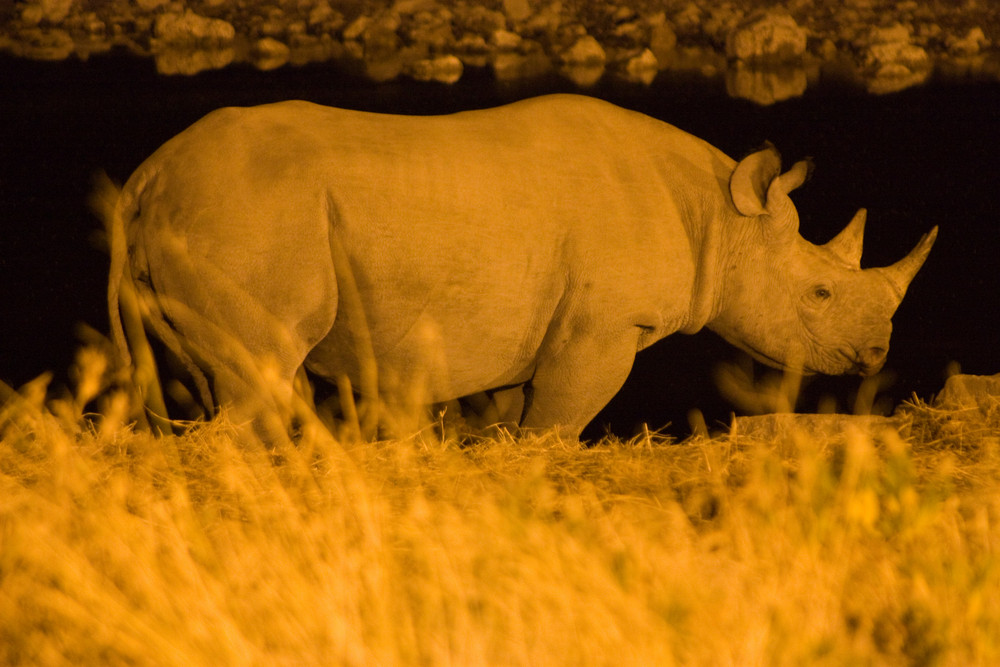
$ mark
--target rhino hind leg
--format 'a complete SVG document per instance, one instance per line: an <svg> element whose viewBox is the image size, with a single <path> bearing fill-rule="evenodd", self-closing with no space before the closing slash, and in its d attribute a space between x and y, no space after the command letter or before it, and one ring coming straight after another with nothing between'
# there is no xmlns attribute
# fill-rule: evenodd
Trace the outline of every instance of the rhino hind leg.
<svg viewBox="0 0 1000 667"><path fill-rule="evenodd" d="M288 441L297 404L294 386L296 376L310 347L332 327L336 304L336 291L328 308L315 313L305 309L295 318L282 311L282 294L253 295L219 268L207 262L194 262L184 253L171 253L156 281L156 293L162 311L185 348L210 377L216 406L225 412L233 424L268 444ZM211 285L211 290L204 289L201 285Z"/></svg>
<svg viewBox="0 0 1000 667"><path fill-rule="evenodd" d="M525 400L524 385L518 384L485 391L462 397L455 402L468 427L479 433L485 434L501 429L516 430L523 416Z"/></svg>

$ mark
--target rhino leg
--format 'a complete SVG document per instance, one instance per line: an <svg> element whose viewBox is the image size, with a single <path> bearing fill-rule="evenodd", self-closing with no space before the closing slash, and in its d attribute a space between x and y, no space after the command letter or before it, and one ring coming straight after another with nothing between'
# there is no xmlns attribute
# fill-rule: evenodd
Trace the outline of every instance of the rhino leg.
<svg viewBox="0 0 1000 667"><path fill-rule="evenodd" d="M484 432L496 428L517 427L521 420L525 401L524 386L520 384L486 391L463 397L459 401L462 415L468 425L478 431Z"/></svg>
<svg viewBox="0 0 1000 667"><path fill-rule="evenodd" d="M555 351L545 352L555 346L545 344L540 351L535 372L525 390L525 407L521 425L525 429L544 429L557 427L561 437L578 438L583 429L614 396L625 382L632 366L638 346L640 329L631 329L610 331L603 335L578 334L566 337L560 336L562 343Z"/></svg>
<svg viewBox="0 0 1000 667"><path fill-rule="evenodd" d="M492 391L491 402L496 410L496 424L516 424L520 423L524 415L525 396L523 384L500 389Z"/></svg>
<svg viewBox="0 0 1000 667"><path fill-rule="evenodd" d="M335 284L323 309L294 308L294 316L287 306L289 299L284 294L253 293L213 263L193 260L186 254L167 249L154 272L158 305L188 352L211 377L216 405L225 407L232 422L242 428L246 427L267 444L287 442L295 408L294 379L310 347L329 330L335 317L336 299Z"/></svg>

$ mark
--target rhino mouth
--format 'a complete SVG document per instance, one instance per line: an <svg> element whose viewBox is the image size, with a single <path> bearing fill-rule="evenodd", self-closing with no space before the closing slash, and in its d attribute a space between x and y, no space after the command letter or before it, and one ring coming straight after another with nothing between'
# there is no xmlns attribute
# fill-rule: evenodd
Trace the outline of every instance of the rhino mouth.
<svg viewBox="0 0 1000 667"><path fill-rule="evenodd" d="M866 364L862 361L858 360L853 363L852 370L849 372L858 374L863 377L869 377L875 375L880 372L883 366L883 363L871 364Z"/></svg>
<svg viewBox="0 0 1000 667"><path fill-rule="evenodd" d="M819 371L807 365L797 366L792 366L787 363L769 355L750 345L744 343L740 347L753 357L757 361L778 370L804 375L813 375L819 373Z"/></svg>
<svg viewBox="0 0 1000 667"><path fill-rule="evenodd" d="M884 365L884 359L878 361L874 363L866 361L860 353L853 349L848 352L841 353L846 365L846 370L843 371L844 374L856 374L866 378L878 374Z"/></svg>

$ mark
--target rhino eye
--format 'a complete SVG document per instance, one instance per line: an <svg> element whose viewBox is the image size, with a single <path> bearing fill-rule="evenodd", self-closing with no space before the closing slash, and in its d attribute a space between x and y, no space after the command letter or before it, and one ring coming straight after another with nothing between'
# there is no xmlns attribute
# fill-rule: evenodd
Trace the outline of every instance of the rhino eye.
<svg viewBox="0 0 1000 667"><path fill-rule="evenodd" d="M813 296L818 300L826 300L831 298L832 294L830 290L825 287L821 286L814 289Z"/></svg>

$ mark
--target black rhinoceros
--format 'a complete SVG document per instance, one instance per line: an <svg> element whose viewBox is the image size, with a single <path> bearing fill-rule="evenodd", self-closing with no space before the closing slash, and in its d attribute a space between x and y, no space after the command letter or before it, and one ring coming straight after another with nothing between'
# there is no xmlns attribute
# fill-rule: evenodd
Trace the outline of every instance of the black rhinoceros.
<svg viewBox="0 0 1000 667"><path fill-rule="evenodd" d="M789 193L806 179L810 166L802 161L781 174L779 154L770 145L737 162L709 144L666 123L589 97L555 94L492 109L429 117L386 115L329 108L299 101L215 111L160 147L129 179L113 207L109 301L114 339L128 359L118 305L123 280L144 298L148 326L190 366L206 402L211 400L203 369L212 379L216 404L231 404L234 414L254 418L290 403L298 368L374 392L375 387L421 385L426 402L439 402L483 392L511 398L502 418L526 428L556 428L574 438L623 385L637 351L674 332L693 333L706 326L770 366L829 374L878 372L889 348L890 319L935 241L936 227L897 265L860 270L864 210L831 242L818 247L802 239Z"/></svg>

